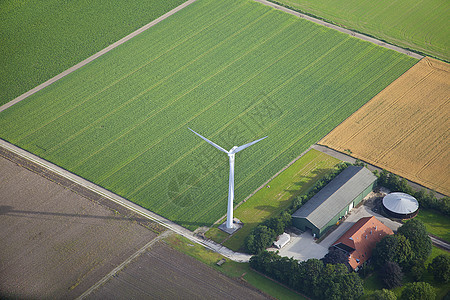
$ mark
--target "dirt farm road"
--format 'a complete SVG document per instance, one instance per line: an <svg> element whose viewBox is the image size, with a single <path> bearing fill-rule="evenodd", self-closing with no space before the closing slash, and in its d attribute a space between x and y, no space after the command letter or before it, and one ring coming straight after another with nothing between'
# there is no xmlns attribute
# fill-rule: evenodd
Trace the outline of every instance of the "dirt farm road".
<svg viewBox="0 0 450 300"><path fill-rule="evenodd" d="M172 249L164 240L166 236L175 233L159 225L63 177L0 148L0 229L0 298L37 299L71 299L78 298L103 299L107 298L129 299L132 294L139 298L166 298L172 295L181 300L185 294L191 298L224 299L268 299L266 295L238 280L229 278L185 254Z"/></svg>
<svg viewBox="0 0 450 300"><path fill-rule="evenodd" d="M71 73L120 45L172 15L180 10L196 1L197 0L189 0L165 14L116 42L86 59L63 72L41 84L0 107L0 112L21 101ZM351 31L315 18L295 11L273 3L266 0L253 0L255 1L296 16L344 33L348 34L352 36L375 44L407 55L422 60L423 56L376 39L357 32Z"/></svg>
<svg viewBox="0 0 450 300"><path fill-rule="evenodd" d="M156 19L114 43L77 64L63 72L48 80L34 88L0 107L0 112L19 102L23 100L46 87L71 73L75 71L99 57L103 55L124 43L139 34L162 21L180 10L196 1L197 0L189 0Z"/></svg>
<svg viewBox="0 0 450 300"><path fill-rule="evenodd" d="M206 240L201 238L192 232L181 226L173 222L139 206L105 189L90 182L55 165L5 141L0 138L0 154L2 151L7 155L14 156L25 163L29 163L34 168L52 176L53 180L61 184L65 183L70 186L75 185L77 189L83 189L83 193L90 193L102 198L106 201L115 203L117 209L127 210L137 215L141 218L147 219L175 232L187 238L193 242L200 244L207 248L216 252L234 261L241 262L248 262L251 256L248 254L235 252L225 247L210 240Z"/></svg>

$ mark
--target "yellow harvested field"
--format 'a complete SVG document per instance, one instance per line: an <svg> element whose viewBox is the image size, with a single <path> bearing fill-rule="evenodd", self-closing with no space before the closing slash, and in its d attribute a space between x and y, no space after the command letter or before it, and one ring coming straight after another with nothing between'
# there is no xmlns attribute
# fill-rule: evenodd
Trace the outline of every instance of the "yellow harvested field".
<svg viewBox="0 0 450 300"><path fill-rule="evenodd" d="M366 104L321 140L319 144L323 145L341 152L347 152L353 156L446 195L450 195L450 149L449 145L450 117L450 64L426 57L423 59Z"/></svg>

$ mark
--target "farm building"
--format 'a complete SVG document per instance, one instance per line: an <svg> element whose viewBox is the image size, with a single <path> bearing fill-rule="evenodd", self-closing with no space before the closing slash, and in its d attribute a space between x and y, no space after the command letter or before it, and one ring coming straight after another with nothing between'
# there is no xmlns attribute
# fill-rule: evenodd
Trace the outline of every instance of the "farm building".
<svg viewBox="0 0 450 300"><path fill-rule="evenodd" d="M284 232L284 233L279 236L278 235L277 241L276 241L273 243L276 248L280 249L286 245L290 240L290 235Z"/></svg>
<svg viewBox="0 0 450 300"><path fill-rule="evenodd" d="M385 236L394 234L393 231L373 216L371 217L364 217L359 220L335 242L332 245L332 246L345 252L349 255L349 264L355 271L366 261L372 256L372 249L374 249L377 243Z"/></svg>
<svg viewBox="0 0 450 300"><path fill-rule="evenodd" d="M335 224L351 210L355 206L361 202L363 198L371 192L375 184L377 177L364 167L350 166L338 175L292 215L292 221L294 226L304 231L310 230L315 237L321 237L329 228Z"/></svg>
<svg viewBox="0 0 450 300"><path fill-rule="evenodd" d="M419 205L417 200L412 196L408 194L399 192L395 192L389 194L384 197L382 203L383 203L383 207L386 213L391 216L395 218L403 219L410 218L414 217L418 212Z"/></svg>

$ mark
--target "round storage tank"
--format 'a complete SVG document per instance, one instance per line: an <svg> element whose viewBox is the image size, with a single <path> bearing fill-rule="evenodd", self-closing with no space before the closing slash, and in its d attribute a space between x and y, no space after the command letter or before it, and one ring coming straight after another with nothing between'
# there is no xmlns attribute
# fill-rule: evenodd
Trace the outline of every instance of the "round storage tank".
<svg viewBox="0 0 450 300"><path fill-rule="evenodd" d="M393 217L402 219L411 218L415 216L418 212L419 204L417 200L412 196L408 194L399 192L395 192L387 195L383 198L383 206L385 210L389 215Z"/></svg>

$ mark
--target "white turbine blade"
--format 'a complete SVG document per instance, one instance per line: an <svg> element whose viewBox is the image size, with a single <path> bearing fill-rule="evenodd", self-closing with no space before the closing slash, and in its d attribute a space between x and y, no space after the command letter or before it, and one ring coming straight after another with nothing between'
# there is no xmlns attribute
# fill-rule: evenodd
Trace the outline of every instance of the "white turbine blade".
<svg viewBox="0 0 450 300"><path fill-rule="evenodd" d="M254 141L238 147L233 151L232 152L232 153L236 153L256 143L266 138L268 138L266 137L268 136L264 137L260 139Z"/></svg>
<svg viewBox="0 0 450 300"><path fill-rule="evenodd" d="M189 131L190 130L204 140L219 150L224 152L228 154L228 151L227 151L223 148L211 141L199 134L194 131L188 127Z"/></svg>

